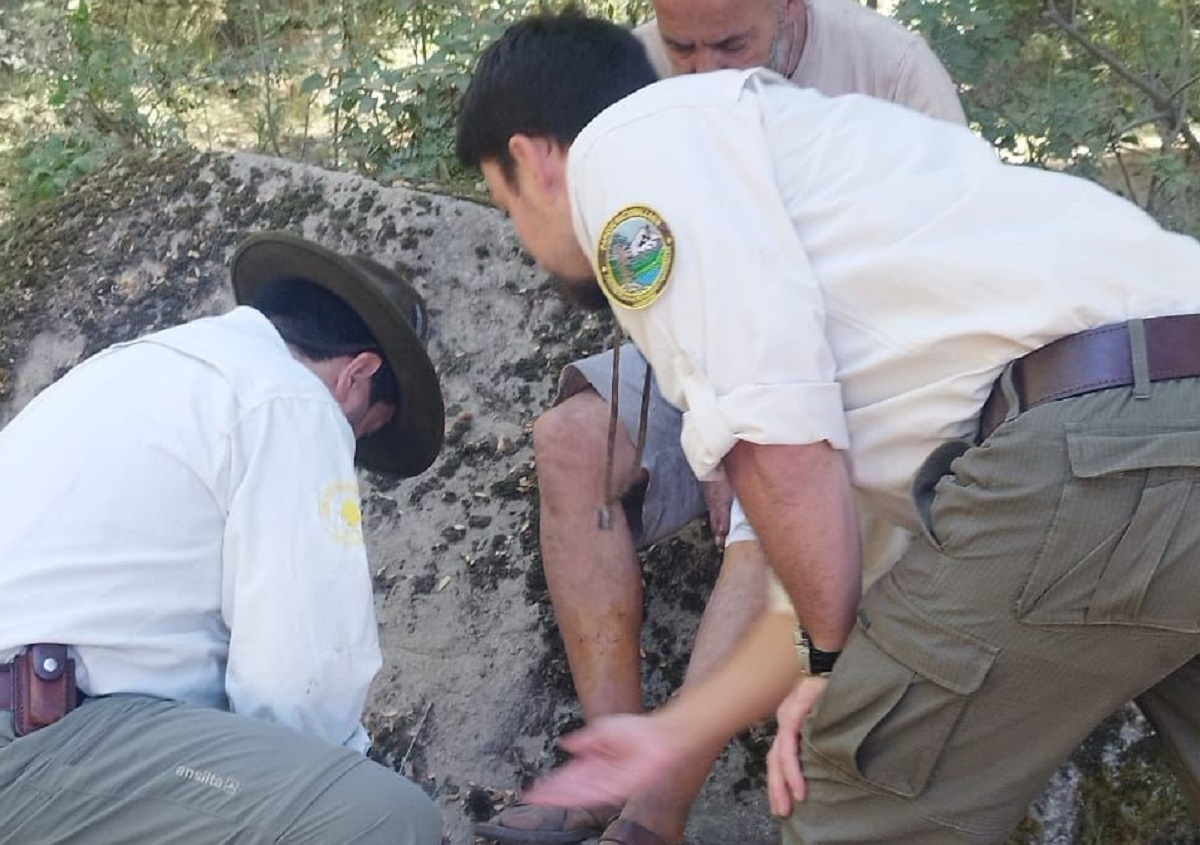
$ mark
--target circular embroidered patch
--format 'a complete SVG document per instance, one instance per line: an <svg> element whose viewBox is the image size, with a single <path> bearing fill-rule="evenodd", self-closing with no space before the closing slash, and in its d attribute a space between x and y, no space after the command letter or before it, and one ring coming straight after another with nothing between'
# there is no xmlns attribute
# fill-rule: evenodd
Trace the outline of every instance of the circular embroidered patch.
<svg viewBox="0 0 1200 845"><path fill-rule="evenodd" d="M674 260L674 240L668 226L658 213L645 206L631 206L617 213L605 226L601 234L598 247L598 261L601 285L608 296L626 308L641 309L653 304L661 295L669 280Z"/></svg>
<svg viewBox="0 0 1200 845"><path fill-rule="evenodd" d="M319 512L324 527L335 540L347 547L363 546L362 518L357 484L350 482L337 482L329 485L321 495L319 503Z"/></svg>

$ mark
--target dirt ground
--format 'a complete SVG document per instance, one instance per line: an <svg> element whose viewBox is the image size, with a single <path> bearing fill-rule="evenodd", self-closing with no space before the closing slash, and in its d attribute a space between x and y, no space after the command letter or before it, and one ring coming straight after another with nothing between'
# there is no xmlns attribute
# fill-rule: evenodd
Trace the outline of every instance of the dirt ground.
<svg viewBox="0 0 1200 845"><path fill-rule="evenodd" d="M0 426L64 369L112 342L231 306L226 265L235 245L252 230L286 228L341 250L359 250L403 272L427 299L432 317L430 355L440 374L448 413L446 449L428 473L406 481L368 473L360 478L385 659L365 718L376 742L373 757L417 780L443 809L448 837L456 845L471 843L470 823L487 817L537 772L560 759L554 739L581 721L539 563L536 481L530 442L531 423L548 403L563 363L608 344L609 319L570 312L524 253L500 213L470 201L407 190L268 158L177 153L127 161L91 178L71 195L0 227ZM1055 777L1012 842L1200 842L1135 711L1117 716ZM704 525L646 553L645 680L647 704L662 701L682 680L689 644L719 563ZM764 799L762 757L771 736L765 727L735 740L709 780L687 832L692 845L764 845L777 839Z"/></svg>

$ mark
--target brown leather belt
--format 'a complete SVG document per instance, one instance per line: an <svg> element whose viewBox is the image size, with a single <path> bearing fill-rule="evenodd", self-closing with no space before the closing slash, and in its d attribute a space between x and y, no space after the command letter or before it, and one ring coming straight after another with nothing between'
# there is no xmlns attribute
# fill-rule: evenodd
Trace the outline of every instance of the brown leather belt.
<svg viewBox="0 0 1200 845"><path fill-rule="evenodd" d="M1042 403L1135 383L1129 323L1119 323L1100 327L1061 338L1016 360L1012 367L1013 384L1022 412ZM1200 315L1191 314L1144 319L1148 381L1200 376ZM980 422L980 440L986 439L1008 415L1008 403L998 379L983 407Z"/></svg>
<svg viewBox="0 0 1200 845"><path fill-rule="evenodd" d="M11 710L13 697L12 692L12 671L11 664L2 664L0 667L0 710Z"/></svg>

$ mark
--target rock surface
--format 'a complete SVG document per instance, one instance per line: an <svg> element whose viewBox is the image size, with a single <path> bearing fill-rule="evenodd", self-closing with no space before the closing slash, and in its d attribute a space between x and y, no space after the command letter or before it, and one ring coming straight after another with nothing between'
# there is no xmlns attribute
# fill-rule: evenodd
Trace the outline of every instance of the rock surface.
<svg viewBox="0 0 1200 845"><path fill-rule="evenodd" d="M485 818L535 772L558 759L553 740L581 720L550 608L538 553L536 484L529 427L549 400L563 363L608 344L608 318L569 312L525 254L499 212L470 201L377 184L352 176L249 155L216 156L179 153L119 162L64 198L0 228L0 426L65 369L110 343L232 306L226 264L237 242L254 230L289 229L339 250L361 250L405 274L430 303L430 354L442 378L447 411L447 447L430 471L413 480L363 474L364 511L385 659L367 712L377 759L412 776L440 803L452 843L471 843L470 822ZM1200 842L1135 712L1130 709L1095 735L1074 762L1057 775L1012 842ZM644 635L648 703L660 703L681 680L692 635L719 561L704 527L699 526L645 554L648 623ZM770 737L764 728L733 742L698 802L688 834L691 843L764 845L777 839L763 796L762 757Z"/></svg>

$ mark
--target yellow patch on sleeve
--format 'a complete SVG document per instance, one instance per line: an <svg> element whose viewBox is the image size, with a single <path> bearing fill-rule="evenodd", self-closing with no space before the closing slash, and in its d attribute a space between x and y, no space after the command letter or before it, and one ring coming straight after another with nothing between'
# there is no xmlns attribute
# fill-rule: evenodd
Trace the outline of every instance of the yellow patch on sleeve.
<svg viewBox="0 0 1200 845"><path fill-rule="evenodd" d="M357 484L353 482L336 482L329 485L320 496L319 505L320 519L327 532L339 543L348 547L363 546L362 517Z"/></svg>

